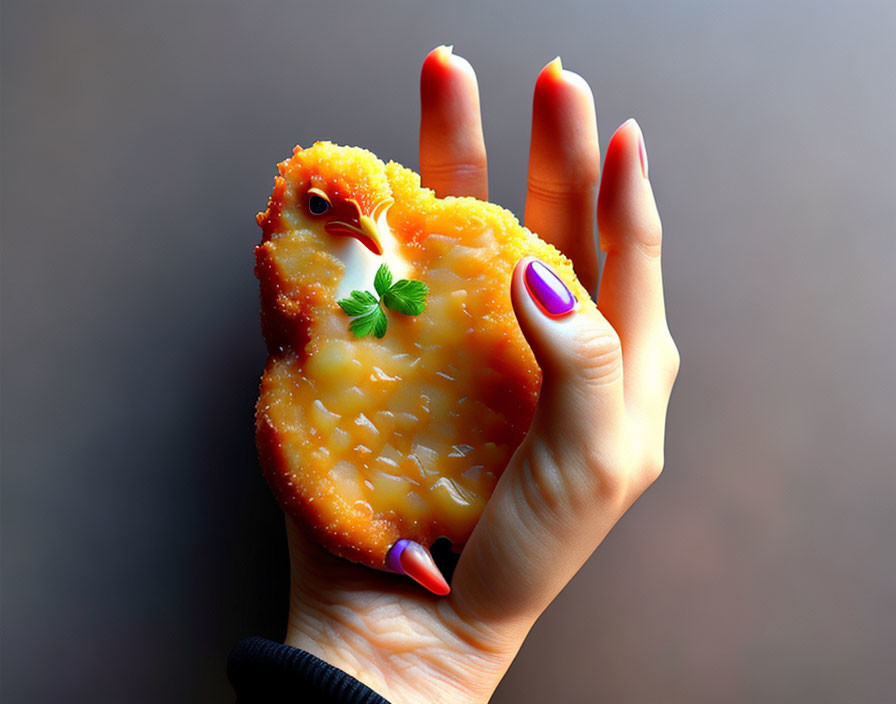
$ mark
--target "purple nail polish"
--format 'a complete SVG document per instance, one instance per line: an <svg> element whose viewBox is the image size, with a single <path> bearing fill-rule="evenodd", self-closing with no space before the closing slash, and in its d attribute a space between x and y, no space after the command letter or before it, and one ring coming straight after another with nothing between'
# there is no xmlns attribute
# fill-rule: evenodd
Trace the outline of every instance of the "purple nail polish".
<svg viewBox="0 0 896 704"><path fill-rule="evenodd" d="M524 277L527 288L531 296L539 305L543 312L552 317L562 317L572 312L576 304L576 299L566 286L548 266L539 260L533 260L526 267Z"/></svg>
<svg viewBox="0 0 896 704"><path fill-rule="evenodd" d="M403 574L406 572L405 571L401 564L401 555L411 542L406 539L399 539L392 547L388 553L386 559L386 568L391 571Z"/></svg>

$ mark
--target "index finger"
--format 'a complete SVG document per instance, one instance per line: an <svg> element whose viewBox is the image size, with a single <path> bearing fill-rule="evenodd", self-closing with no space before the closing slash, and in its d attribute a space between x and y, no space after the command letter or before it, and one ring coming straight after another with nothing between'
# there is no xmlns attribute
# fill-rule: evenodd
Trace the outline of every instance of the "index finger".
<svg viewBox="0 0 896 704"><path fill-rule="evenodd" d="M420 84L421 102L420 151L420 172L423 186L434 190L437 196L471 196L484 200L488 198L487 162L481 119L478 85L475 73L468 61L452 53L452 47L440 46L430 52L422 66Z"/></svg>

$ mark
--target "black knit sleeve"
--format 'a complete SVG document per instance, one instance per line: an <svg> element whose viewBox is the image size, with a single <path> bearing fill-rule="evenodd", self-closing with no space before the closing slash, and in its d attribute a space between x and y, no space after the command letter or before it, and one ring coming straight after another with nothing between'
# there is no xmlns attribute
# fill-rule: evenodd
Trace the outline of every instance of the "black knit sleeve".
<svg viewBox="0 0 896 704"><path fill-rule="evenodd" d="M362 683L335 667L300 649L258 637L242 639L233 649L228 657L227 670L228 677L236 693L238 704L274 703L283 702L310 704L389 704L389 702Z"/></svg>

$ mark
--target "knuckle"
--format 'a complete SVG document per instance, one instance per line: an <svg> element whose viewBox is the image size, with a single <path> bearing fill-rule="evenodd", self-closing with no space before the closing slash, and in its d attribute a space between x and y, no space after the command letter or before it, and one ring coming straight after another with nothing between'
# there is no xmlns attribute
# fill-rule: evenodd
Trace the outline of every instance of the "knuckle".
<svg viewBox="0 0 896 704"><path fill-rule="evenodd" d="M431 162L422 167L430 177L435 176L439 177L450 176L477 176L486 172L487 166L486 161L484 157L480 158L474 158L442 162Z"/></svg>
<svg viewBox="0 0 896 704"><path fill-rule="evenodd" d="M643 236L634 239L633 242L638 251L649 260L657 260L661 258L662 250L662 245L661 238L656 238L641 235Z"/></svg>
<svg viewBox="0 0 896 704"><path fill-rule="evenodd" d="M592 486L591 496L610 504L624 503L630 497L637 475L637 466L633 463L628 444L612 442L607 444L601 443L583 452L582 461Z"/></svg>
<svg viewBox="0 0 896 704"><path fill-rule="evenodd" d="M674 382L680 369L681 361L680 351L668 330L661 344L661 356L663 368L665 369L670 380Z"/></svg>
<svg viewBox="0 0 896 704"><path fill-rule="evenodd" d="M662 224L660 218L654 211L635 224L633 228L634 232L633 240L641 252L650 259L656 259L660 258L662 247Z"/></svg>
<svg viewBox="0 0 896 704"><path fill-rule="evenodd" d="M633 461L632 446L624 444L620 445L614 444L594 448L583 455L585 468L594 483L594 493L603 500L610 502L623 502L632 500L642 493L660 477L664 467L664 450L661 442L658 448L650 451L645 455L634 454L638 458Z"/></svg>
<svg viewBox="0 0 896 704"><path fill-rule="evenodd" d="M577 200L585 196L590 197L596 187L596 181L590 178L576 179L567 179L559 178L549 179L542 177L529 176L527 198L550 204L564 204L572 200Z"/></svg>
<svg viewBox="0 0 896 704"><path fill-rule="evenodd" d="M521 497L534 515L554 515L567 501L569 493L566 481L556 454L547 444L542 444L521 464L521 472L523 480L519 486Z"/></svg>
<svg viewBox="0 0 896 704"><path fill-rule="evenodd" d="M614 460L608 458L601 453L591 453L585 456L585 466L589 474L596 482L594 487L595 491L600 498L607 501L614 502L627 495L630 483L629 473L626 462L620 459Z"/></svg>
<svg viewBox="0 0 896 704"><path fill-rule="evenodd" d="M609 252L621 253L629 250L641 255L651 262L661 259L662 249L662 224L657 216L633 217L627 222L617 222L599 218L599 227L604 234L606 242L605 249Z"/></svg>
<svg viewBox="0 0 896 704"><path fill-rule="evenodd" d="M644 462L642 475L644 479L644 488L654 483L660 476L664 467L664 453L662 448L657 452L652 453Z"/></svg>
<svg viewBox="0 0 896 704"><path fill-rule="evenodd" d="M622 373L622 357L621 342L617 333L611 327L607 326L602 328L594 328L588 329L579 334L572 346L571 350L576 362L576 368L583 379L588 382L603 384L610 383L619 379Z"/></svg>
<svg viewBox="0 0 896 704"><path fill-rule="evenodd" d="M596 445L592 443L573 449L535 441L520 467L519 500L535 515L559 518L586 507L593 506L595 500L612 503L620 502L628 493L631 481L631 462L614 443Z"/></svg>

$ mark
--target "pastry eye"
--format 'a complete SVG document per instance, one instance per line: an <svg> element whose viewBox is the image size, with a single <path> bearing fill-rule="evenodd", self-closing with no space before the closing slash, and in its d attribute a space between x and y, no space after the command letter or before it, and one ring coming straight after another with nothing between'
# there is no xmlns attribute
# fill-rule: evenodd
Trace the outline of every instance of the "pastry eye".
<svg viewBox="0 0 896 704"><path fill-rule="evenodd" d="M328 211L331 206L329 200L324 192L316 188L311 188L308 193L308 208L312 215L321 215Z"/></svg>

